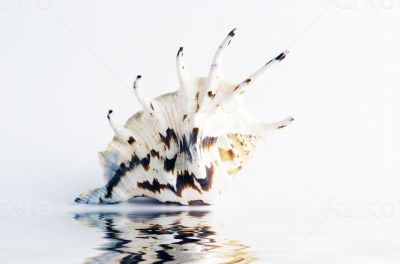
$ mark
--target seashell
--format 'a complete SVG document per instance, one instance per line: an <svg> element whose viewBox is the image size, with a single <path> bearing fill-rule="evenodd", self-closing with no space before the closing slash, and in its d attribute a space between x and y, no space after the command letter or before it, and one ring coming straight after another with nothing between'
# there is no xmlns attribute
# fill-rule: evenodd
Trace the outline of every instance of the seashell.
<svg viewBox="0 0 400 264"><path fill-rule="evenodd" d="M211 204L216 202L222 190L229 184L251 156L257 144L270 132L283 128L294 120L291 116L279 122L265 123L260 121L248 112L244 104L244 98L247 90L268 68L284 59L289 51L284 51L264 65L241 83L233 83L223 79L220 69L222 56L235 34L234 28L222 42L215 53L208 76L199 78L193 77L187 72L183 60L183 47L179 49L176 59L177 71L181 89L152 99L144 94L140 85L141 75L137 76L133 86L135 94L143 110L134 114L123 126L118 122L113 111L109 110L107 117L115 136L106 149L98 154L107 184L103 186L80 195L75 201L80 203L103 204L116 203L140 196L151 197L163 202L175 202L183 205L200 204Z"/></svg>

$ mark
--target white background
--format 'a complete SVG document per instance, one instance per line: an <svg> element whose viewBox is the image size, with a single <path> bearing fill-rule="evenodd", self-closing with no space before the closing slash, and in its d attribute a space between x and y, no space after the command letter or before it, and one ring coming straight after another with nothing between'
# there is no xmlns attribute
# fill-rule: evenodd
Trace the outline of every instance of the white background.
<svg viewBox="0 0 400 264"><path fill-rule="evenodd" d="M380 214L386 214L400 216L399 184L400 128L398 121L399 106L400 32L400 2L379 0L279 1L78 1L0 0L0 89L1 137L0 198L3 215L10 211L13 203L17 202L27 207L31 201L51 203L52 207L71 204L76 195L84 190L104 185L96 155L111 140L112 132L106 119L107 110L111 107L122 121L140 109L132 90L132 83L137 73L143 76L142 83L148 94L155 96L178 88L175 66L175 56L179 46L184 46L186 66L194 75L206 75L215 49L229 31L236 26L237 33L223 60L223 71L228 79L239 82L267 61L286 49L291 51L282 63L268 71L248 92L247 104L254 113L265 121L276 121L293 114L296 120L292 125L268 137L234 183L222 196L220 206L224 208L261 208L261 214L271 208L329 208L342 214L342 209L334 206L360 204L367 209L378 204Z"/></svg>
<svg viewBox="0 0 400 264"><path fill-rule="evenodd" d="M397 115L398 110L400 54L400 3L383 1L282 1L271 3L264 1L118 1L112 4L102 1L1 1L0 18L1 40L0 45L1 99L1 176L0 195L1 200L30 199L51 199L55 197L67 204L82 190L103 184L95 152L102 150L113 136L106 119L106 111L112 107L122 121L140 109L132 92L131 84L137 74L143 74L143 85L149 94L154 96L177 89L178 85L175 69L175 55L179 46L185 46L186 65L194 75L206 75L216 46L234 26L237 34L224 58L223 69L227 79L239 82L282 50L289 49L290 53L280 65L269 70L248 92L248 106L255 114L266 121L275 121L293 114L295 123L271 136L239 175L233 186L222 198L228 205L241 206L249 203L270 207L321 205L319 196L327 201L333 198L356 200L371 199L397 201L399 180L399 127Z"/></svg>

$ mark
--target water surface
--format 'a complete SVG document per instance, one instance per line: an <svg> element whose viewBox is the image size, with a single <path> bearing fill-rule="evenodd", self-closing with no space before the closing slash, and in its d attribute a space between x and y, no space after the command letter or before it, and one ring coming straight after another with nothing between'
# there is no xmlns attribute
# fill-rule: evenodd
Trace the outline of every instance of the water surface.
<svg viewBox="0 0 400 264"><path fill-rule="evenodd" d="M252 263L256 257L246 249L249 247L219 232L218 228L210 217L210 213L206 211L167 211L163 212L151 211L133 213L107 213L97 212L76 214L74 218L84 225L95 228L104 233L105 243L97 247L103 252L97 256L88 258L83 262L96 264L105 263Z"/></svg>
<svg viewBox="0 0 400 264"><path fill-rule="evenodd" d="M1 216L0 221L0 263L55 263L59 264L84 263L206 263L274 263L297 264L301 263L314 264L326 263L333 264L400 264L400 218L395 215L391 217L356 216L350 217L320 210L255 208L192 207L128 204L109 206L71 206L67 208L55 207L50 215L36 215L32 214Z"/></svg>

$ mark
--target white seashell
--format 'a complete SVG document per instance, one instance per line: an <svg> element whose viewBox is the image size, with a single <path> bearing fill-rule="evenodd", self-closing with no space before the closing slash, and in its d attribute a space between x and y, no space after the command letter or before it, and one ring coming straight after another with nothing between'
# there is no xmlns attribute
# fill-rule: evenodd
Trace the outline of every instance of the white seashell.
<svg viewBox="0 0 400 264"><path fill-rule="evenodd" d="M162 202L175 202L185 205L201 203L208 204L214 203L222 190L234 177L254 151L255 147L267 133L284 127L294 120L291 116L279 122L269 123L260 122L246 110L243 101L246 90L272 65L284 59L288 52L283 52L268 62L248 78L239 84L232 83L223 79L220 72L220 66L223 53L235 34L235 28L228 35L217 49L208 76L204 78L194 78L186 71L183 61L183 47L177 52L177 70L181 88L176 92L165 94L156 98L150 98L143 94L140 85L141 75L137 76L134 85L134 92L143 110L135 114L124 125L118 124L111 109L107 116L115 135L105 151L99 153L100 162L104 170L106 185L80 195L75 201L81 203L116 203L140 196L152 197Z"/></svg>

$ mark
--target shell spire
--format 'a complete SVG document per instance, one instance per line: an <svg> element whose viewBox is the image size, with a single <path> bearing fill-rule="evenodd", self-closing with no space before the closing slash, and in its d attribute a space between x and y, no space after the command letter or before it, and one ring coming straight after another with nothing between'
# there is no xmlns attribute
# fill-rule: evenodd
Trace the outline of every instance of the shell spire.
<svg viewBox="0 0 400 264"><path fill-rule="evenodd" d="M290 51L285 50L285 51L281 53L273 59L269 61L258 70L243 81L237 86L235 87L234 91L237 93L242 94L247 88L248 87L263 74L265 73L265 71L273 65L283 60L289 52Z"/></svg>
<svg viewBox="0 0 400 264"><path fill-rule="evenodd" d="M143 94L142 90L139 84L142 77L141 75L137 75L137 76L134 82L133 86L136 97L138 101L141 105L144 111L151 112L154 110L154 107L151 100L148 96Z"/></svg>
<svg viewBox="0 0 400 264"><path fill-rule="evenodd" d="M243 167L263 138L270 132L283 128L293 121L292 117L276 122L270 123L261 122L246 109L241 95L271 66L283 60L288 52L284 51L264 65L258 70L240 83L233 83L223 79L221 75L221 63L223 55L236 33L234 28L220 44L214 55L208 77L193 78L187 71L183 59L183 47L179 48L176 57L176 66L180 87L177 91L152 98L143 93L140 85L141 75L136 76L133 86L135 95L143 110L135 114L122 126L116 119L111 109L107 115L110 125L116 135L105 150L99 153L100 162L103 168L106 185L82 194L75 200L81 203L115 203L125 201L133 197L142 196L152 197L162 202L174 202L186 205L203 203L210 204L217 202L220 193L225 187Z"/></svg>
<svg viewBox="0 0 400 264"><path fill-rule="evenodd" d="M107 118L111 127L115 134L115 136L117 139L121 141L125 141L131 144L132 143L136 140L131 136L131 135L130 131L123 126L115 119L113 110L109 109L111 110L108 111Z"/></svg>
<svg viewBox="0 0 400 264"><path fill-rule="evenodd" d="M215 53L210 69L209 74L207 79L208 83L207 87L209 92L210 91L215 92L216 87L215 87L218 83L218 78L220 77L221 71L220 72L221 63L225 50L229 45L231 41L235 35L236 28L232 29L223 41L219 46Z"/></svg>
<svg viewBox="0 0 400 264"><path fill-rule="evenodd" d="M177 53L176 60L177 73L178 75L179 81L181 85L181 87L185 85L184 84L192 78L188 73L186 69L185 70L185 65L183 59L183 47L180 47Z"/></svg>

